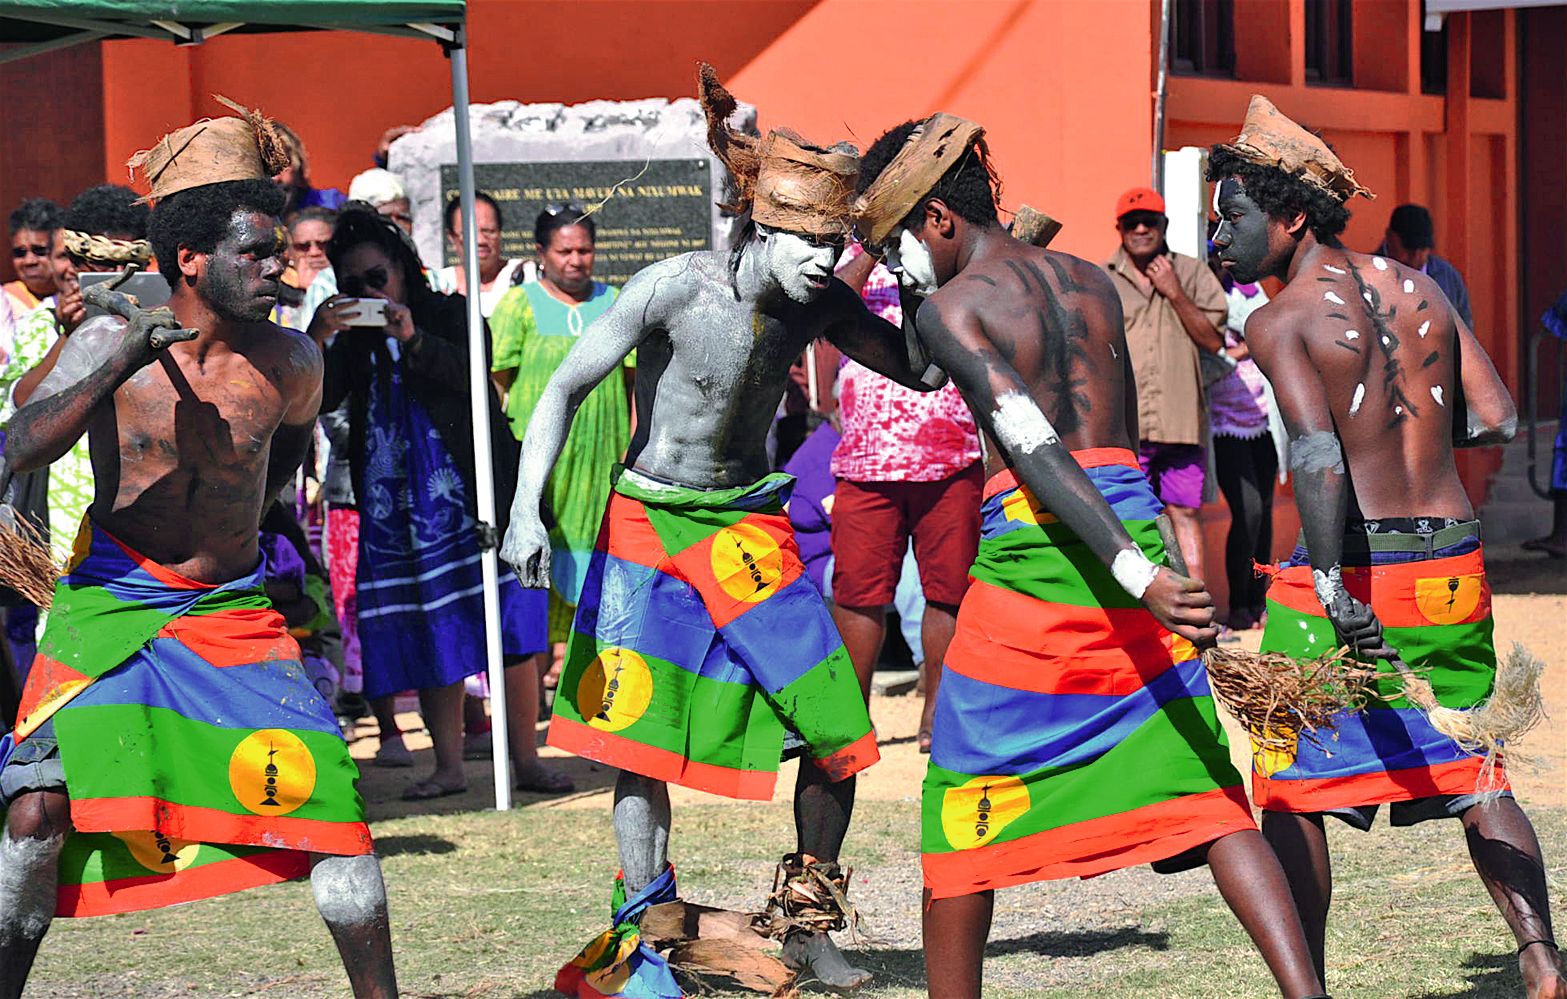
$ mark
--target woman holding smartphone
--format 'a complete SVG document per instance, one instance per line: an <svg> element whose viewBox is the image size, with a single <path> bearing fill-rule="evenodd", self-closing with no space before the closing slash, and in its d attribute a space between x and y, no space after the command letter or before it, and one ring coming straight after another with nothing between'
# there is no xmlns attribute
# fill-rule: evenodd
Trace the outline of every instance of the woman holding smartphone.
<svg viewBox="0 0 1567 999"><path fill-rule="evenodd" d="M358 629L365 669L365 696L389 713L386 700L407 689L418 689L424 719L435 745L435 772L406 789L404 798L419 800L464 792L462 721L463 678L482 672L486 665L479 534L476 513L465 299L434 293L423 279L417 254L401 228L372 210L349 208L341 214L328 252L342 293L349 298L379 300L383 326L346 325L372 310L355 308L327 345L323 412L348 401L350 465L360 519L357 578ZM537 675L526 659L546 648L544 593L523 590L508 573L500 584L509 718L517 734L511 751L522 787L557 792L571 789L570 781L539 764L532 736L537 718ZM498 496L514 485L518 452L494 395L485 393L492 411L489 450ZM504 533L508 510L497 510Z"/></svg>

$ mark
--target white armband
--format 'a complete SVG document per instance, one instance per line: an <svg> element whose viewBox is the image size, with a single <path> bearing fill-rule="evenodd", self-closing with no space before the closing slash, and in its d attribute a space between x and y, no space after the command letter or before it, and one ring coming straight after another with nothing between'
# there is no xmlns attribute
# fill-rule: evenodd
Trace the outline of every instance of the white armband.
<svg viewBox="0 0 1567 999"><path fill-rule="evenodd" d="M1156 575L1159 567L1152 563L1140 549L1132 547L1123 549L1116 554L1111 566L1111 572L1116 581L1134 598L1140 601Z"/></svg>

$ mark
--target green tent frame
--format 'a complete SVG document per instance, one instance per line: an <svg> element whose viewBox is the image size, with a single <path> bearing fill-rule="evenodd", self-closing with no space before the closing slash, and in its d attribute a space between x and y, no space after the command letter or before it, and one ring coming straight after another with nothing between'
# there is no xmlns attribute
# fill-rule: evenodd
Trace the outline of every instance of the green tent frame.
<svg viewBox="0 0 1567 999"><path fill-rule="evenodd" d="M112 39L147 38L191 46L225 33L287 32L313 30L348 30L432 40L440 44L450 59L465 260L477 260L477 234L467 66L465 0L0 0L0 42L15 43L0 51L0 64L75 45ZM497 524L493 472L485 443L489 440L488 378L478 267L468 265L465 270L478 516L483 525ZM486 648L492 704L506 704L499 612L499 561L493 547L482 551ZM510 809L509 744L505 710L493 711L495 800L498 810Z"/></svg>

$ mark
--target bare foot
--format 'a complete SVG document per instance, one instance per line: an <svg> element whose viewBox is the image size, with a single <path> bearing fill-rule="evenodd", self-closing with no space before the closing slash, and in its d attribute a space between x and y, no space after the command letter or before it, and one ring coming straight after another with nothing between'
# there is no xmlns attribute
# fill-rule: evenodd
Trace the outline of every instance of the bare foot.
<svg viewBox="0 0 1567 999"><path fill-rule="evenodd" d="M1525 945L1519 954L1519 966L1524 980L1527 999L1567 999L1567 971L1564 967L1560 951L1549 942L1541 941Z"/></svg>
<svg viewBox="0 0 1567 999"><path fill-rule="evenodd" d="M873 976L869 971L850 965L836 945L825 932L800 932L787 937L782 952L782 961L796 972L809 972L830 989L842 991L854 990L870 982Z"/></svg>

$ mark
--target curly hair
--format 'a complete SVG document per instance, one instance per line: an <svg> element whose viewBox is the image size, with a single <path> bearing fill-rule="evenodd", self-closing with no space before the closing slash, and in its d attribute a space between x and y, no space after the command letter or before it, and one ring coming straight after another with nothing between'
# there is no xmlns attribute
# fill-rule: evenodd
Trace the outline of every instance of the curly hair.
<svg viewBox="0 0 1567 999"><path fill-rule="evenodd" d="M150 209L139 201L139 196L134 190L120 185L104 184L89 188L72 200L65 213L64 228L92 235L104 235L136 240L146 238Z"/></svg>
<svg viewBox="0 0 1567 999"><path fill-rule="evenodd" d="M931 199L939 199L960 217L973 224L986 227L1000 225L997 209L1001 188L990 167L988 149L981 136L943 175L915 206L901 224L906 228L918 230L925 205ZM857 193L864 193L902 150L911 133L924 122L912 120L892 128L875 141L862 157L857 182Z"/></svg>
<svg viewBox="0 0 1567 999"><path fill-rule="evenodd" d="M1308 229L1325 245L1336 246L1350 216L1345 204L1330 194L1279 168L1253 163L1222 147L1214 147L1210 153L1206 174L1207 180L1215 183L1234 176L1241 181L1248 197L1273 219L1287 222L1297 213L1304 213Z"/></svg>
<svg viewBox="0 0 1567 999"><path fill-rule="evenodd" d="M181 277L177 254L182 247L201 253L212 253L227 233L230 221L237 210L252 210L275 218L281 211L287 197L281 186L270 180L249 179L214 183L180 191L161 199L152 210L145 228L160 269L171 288L176 288Z"/></svg>
<svg viewBox="0 0 1567 999"><path fill-rule="evenodd" d="M63 217L62 209L54 202L44 198L29 198L22 201L9 217L9 234L14 237L19 231L26 230L45 233L52 233L62 227Z"/></svg>
<svg viewBox="0 0 1567 999"><path fill-rule="evenodd" d="M352 249L368 243L378 248L401 270L408 307L413 311L417 323L432 299L441 297L430 288L422 273L422 265L416 249L404 231L393 221L365 202L347 202L338 213L333 237L327 249L327 255L334 268L340 270L343 260Z"/></svg>

